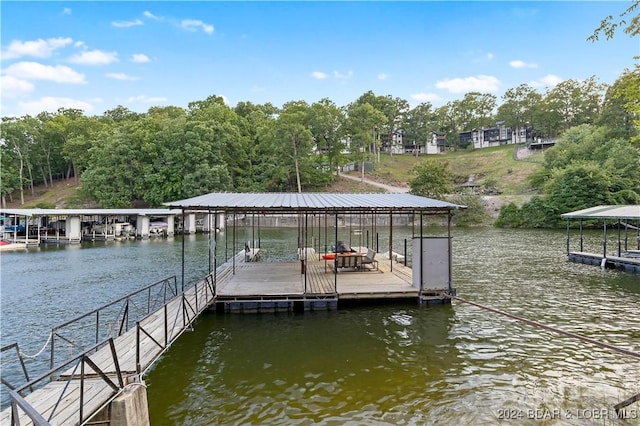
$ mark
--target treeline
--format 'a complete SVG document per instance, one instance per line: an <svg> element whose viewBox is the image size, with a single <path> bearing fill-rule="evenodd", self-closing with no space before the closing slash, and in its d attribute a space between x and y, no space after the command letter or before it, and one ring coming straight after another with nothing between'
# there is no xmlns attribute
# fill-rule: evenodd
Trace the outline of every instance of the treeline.
<svg viewBox="0 0 640 426"><path fill-rule="evenodd" d="M3 117L1 130L0 189L2 198L31 191L36 183L51 184L55 176L74 177L79 180L83 193L103 208L124 207L142 203L150 206L214 191L290 191L315 190L331 183L337 167L350 162L379 161L383 138L395 129L403 129L406 139L420 145L431 139L431 131L445 132L449 149L461 149L458 133L474 128L493 126L498 119L513 128L529 125L544 137L584 134L592 138L595 131L598 135L596 146L612 145L627 160L637 154L637 145L632 146L632 138L637 137L638 101L638 74L638 69L624 72L612 87L597 83L595 76L584 81L566 80L541 94L526 84L507 90L499 106L495 95L472 92L439 108L425 102L411 109L407 100L367 92L346 106L338 106L328 98L312 104L302 101L291 101L279 108L270 104L258 105L243 101L230 108L218 95L190 103L186 109L173 106L151 108L144 114L119 106L98 116L88 116L76 109L61 109L54 113L42 112L36 116ZM637 186L626 187L619 178L610 189L617 199L633 199L632 193L638 194ZM540 183L558 181L557 167L568 167L549 160ZM582 158L584 167L605 164L613 170L622 170L615 160ZM559 159L565 156L561 142L557 151ZM571 136L574 144L582 146L578 136Z"/></svg>
<svg viewBox="0 0 640 426"><path fill-rule="evenodd" d="M511 204L503 207L495 224L504 227L555 227L564 225L560 214L600 205L640 204L640 138L639 134L640 102L640 66L633 72L625 73L608 91L603 110L595 124L585 124L569 128L554 146L545 153L543 167L531 177L532 185L541 190L542 196L535 196L521 207Z"/></svg>

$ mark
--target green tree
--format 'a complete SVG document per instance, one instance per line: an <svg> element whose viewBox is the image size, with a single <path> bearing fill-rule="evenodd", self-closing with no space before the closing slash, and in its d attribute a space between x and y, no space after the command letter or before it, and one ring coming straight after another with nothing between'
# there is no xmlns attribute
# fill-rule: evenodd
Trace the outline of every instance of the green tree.
<svg viewBox="0 0 640 426"><path fill-rule="evenodd" d="M323 98L318 102L312 104L309 113L309 123L310 127L316 147L317 153L326 156L329 170L337 170L337 166L340 162L341 153L344 148L344 142L345 130L344 123L345 119L343 111L327 98Z"/></svg>
<svg viewBox="0 0 640 426"><path fill-rule="evenodd" d="M633 37L640 35L640 14L637 13L640 8L640 0L633 0L630 6L618 15L617 19L614 19L613 15L608 16L602 20L600 25L588 39L589 40L594 42L598 40L601 33L604 33L607 39L613 38L617 29L622 26L623 32Z"/></svg>
<svg viewBox="0 0 640 426"><path fill-rule="evenodd" d="M206 146L205 151L210 150L205 154L206 162L212 166L225 166L232 180L234 186L239 190L245 189L251 186L250 182L253 178L252 174L251 150L249 146L249 137L243 135L240 128L240 118L236 112L225 104L223 98L218 96L211 96L203 101L189 103L188 124L197 124L198 128L207 129L206 136L201 132L201 137L206 138L202 141Z"/></svg>
<svg viewBox="0 0 640 426"><path fill-rule="evenodd" d="M379 149L380 142L379 138L380 130L386 123L387 117L369 103L353 103L348 106L347 111L348 117L347 126L350 137L350 150L355 158L359 159L361 171L361 178L364 182L364 170L367 157L371 158L376 156Z"/></svg>
<svg viewBox="0 0 640 426"><path fill-rule="evenodd" d="M446 194L451 193L453 189L452 180L453 176L449 168L448 162L431 159L427 159L415 165L411 171L415 177L409 181L410 189L410 193L416 195L440 199Z"/></svg>
<svg viewBox="0 0 640 426"><path fill-rule="evenodd" d="M9 167L17 172L17 179L10 179L10 182L15 182L9 187L13 187L15 183L20 192L20 196L21 204L24 204L24 192L25 186L31 189L33 194L33 183L32 162L34 143L34 137L31 133L33 130L29 123L32 119L28 117L18 118L4 117L0 129L0 138L3 148L3 155L7 155L7 160L13 160Z"/></svg>
<svg viewBox="0 0 640 426"><path fill-rule="evenodd" d="M610 192L611 181L610 176L598 163L586 161L578 161L562 169L557 169L553 174L545 189L548 195L547 202L549 207L547 211L549 224L560 224L560 215L568 212L610 203L611 199Z"/></svg>
<svg viewBox="0 0 640 426"><path fill-rule="evenodd" d="M278 110L276 107L268 103L263 105L258 105L247 102L239 102L234 109L238 117L238 127L240 134L246 141L246 147L248 158L248 162L247 179L245 183L234 181L234 187L241 191L262 191L266 190L266 171L271 167L271 138L272 130Z"/></svg>
<svg viewBox="0 0 640 426"><path fill-rule="evenodd" d="M515 129L523 128L527 124L535 128L535 111L542 98L541 94L527 84L521 84L515 88L511 88L506 91L502 97L503 103L497 108L497 119L505 122L505 126Z"/></svg>
<svg viewBox="0 0 640 426"><path fill-rule="evenodd" d="M547 137L555 137L572 127L582 124L594 124L597 120L602 104L603 97L606 86L598 83L593 76L581 82L571 79L561 82L552 89L547 91L538 109L535 122Z"/></svg>
<svg viewBox="0 0 640 426"><path fill-rule="evenodd" d="M280 186L285 182L289 182L292 174L295 181L294 187L298 193L302 192L303 182L302 175L308 173L309 169L301 167L309 163L301 161L310 155L313 142L313 137L309 123L309 106L305 101L287 102L274 124L272 137L273 149L270 157L280 164L274 171L278 171ZM290 161L283 161L285 159Z"/></svg>

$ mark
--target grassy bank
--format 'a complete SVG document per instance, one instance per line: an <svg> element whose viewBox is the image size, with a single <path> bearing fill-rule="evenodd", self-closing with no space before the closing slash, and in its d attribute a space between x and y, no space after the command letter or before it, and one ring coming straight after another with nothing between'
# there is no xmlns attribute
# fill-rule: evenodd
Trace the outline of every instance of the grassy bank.
<svg viewBox="0 0 640 426"><path fill-rule="evenodd" d="M515 147L512 145L474 150L454 151L439 155L422 156L418 157L407 155L381 155L381 162L374 165L374 171L367 174L368 178L390 184L404 184L413 178L410 171L415 164L428 158L448 162L451 171L460 183L466 181L470 175L474 175L477 183L484 186L494 187L500 194L517 197L531 192L527 178L540 167L543 157L543 153L535 153L523 161L514 159Z"/></svg>

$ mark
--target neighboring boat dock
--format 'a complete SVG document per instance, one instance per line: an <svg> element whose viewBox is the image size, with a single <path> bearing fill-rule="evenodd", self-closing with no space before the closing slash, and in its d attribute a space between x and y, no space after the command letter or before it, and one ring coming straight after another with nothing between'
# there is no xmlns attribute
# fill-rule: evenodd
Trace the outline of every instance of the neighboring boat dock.
<svg viewBox="0 0 640 426"><path fill-rule="evenodd" d="M13 243L21 243L31 246L50 243L79 243L83 241L106 241L133 238L145 239L157 236L172 236L178 231L185 233L194 233L199 229L195 214L179 216L182 212L168 209L1 209L0 238ZM205 224L200 224L200 230L208 231Z"/></svg>
<svg viewBox="0 0 640 426"><path fill-rule="evenodd" d="M607 206L598 206L564 214L560 216L567 219L567 255L569 261L599 266L603 268L616 268L632 273L640 274L640 205L609 205ZM593 226L596 222L601 222L603 234L601 253L586 252L585 245L584 230L586 225ZM578 250L572 250L571 227L571 221L579 220L579 234L576 242L574 236L573 245Z"/></svg>

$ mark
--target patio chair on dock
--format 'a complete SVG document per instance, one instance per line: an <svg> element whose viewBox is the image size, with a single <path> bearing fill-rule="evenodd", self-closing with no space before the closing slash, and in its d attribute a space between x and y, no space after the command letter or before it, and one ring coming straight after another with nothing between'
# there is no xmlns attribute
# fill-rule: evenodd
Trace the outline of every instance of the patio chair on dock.
<svg viewBox="0 0 640 426"><path fill-rule="evenodd" d="M364 269L365 265L372 265L372 269L367 267L366 269L378 270L378 262L379 261L375 260L376 252L372 249L369 248L367 251L367 255L363 257L361 261L361 265Z"/></svg>

